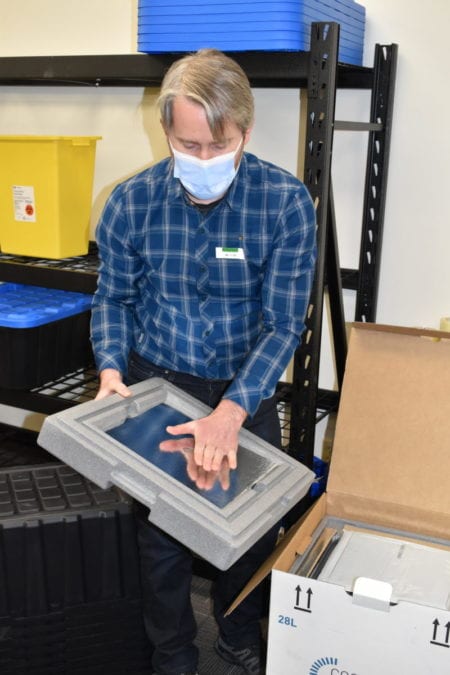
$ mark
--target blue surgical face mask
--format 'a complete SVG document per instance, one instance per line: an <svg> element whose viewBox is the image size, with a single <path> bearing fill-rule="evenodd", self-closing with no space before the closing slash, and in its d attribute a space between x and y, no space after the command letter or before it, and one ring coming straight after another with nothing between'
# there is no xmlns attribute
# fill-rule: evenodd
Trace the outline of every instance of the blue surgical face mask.
<svg viewBox="0 0 450 675"><path fill-rule="evenodd" d="M176 150L169 141L174 159L174 177L179 179L186 190L194 197L201 200L215 200L222 196L227 190L236 175L235 159L242 145L242 140L234 151L205 160L196 157Z"/></svg>

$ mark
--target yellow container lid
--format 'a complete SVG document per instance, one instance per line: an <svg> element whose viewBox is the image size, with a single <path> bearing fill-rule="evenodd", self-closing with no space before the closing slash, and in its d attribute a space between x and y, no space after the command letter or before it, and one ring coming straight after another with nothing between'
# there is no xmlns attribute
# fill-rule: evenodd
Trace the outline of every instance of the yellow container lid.
<svg viewBox="0 0 450 675"><path fill-rule="evenodd" d="M7 141L25 141L29 140L34 141L47 141L60 140L67 141L90 140L98 140L102 139L102 136L69 136L47 135L0 135L0 142Z"/></svg>

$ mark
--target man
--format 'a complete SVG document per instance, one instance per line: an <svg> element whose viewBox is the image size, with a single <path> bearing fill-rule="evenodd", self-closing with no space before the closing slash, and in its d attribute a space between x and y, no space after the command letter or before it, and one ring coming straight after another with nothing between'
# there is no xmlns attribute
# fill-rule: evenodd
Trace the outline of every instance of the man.
<svg viewBox="0 0 450 675"><path fill-rule="evenodd" d="M238 437L242 425L280 448L280 430L274 390L301 337L315 265L315 211L305 185L285 171L243 151L251 136L254 112L252 92L247 77L235 61L215 50L203 50L176 61L163 80L159 101L162 123L171 156L114 188L96 230L101 264L92 314L92 341L100 377L99 399L116 392L126 397L130 392L126 385L155 375L167 379L214 408L208 416L166 429L177 438L160 444L163 451L192 449L198 484L210 487L212 477L239 464ZM197 673L196 627L190 600L192 553L148 522L148 512L139 508L138 525L146 631L154 648L152 666L159 675ZM228 617L223 617L227 607L273 548L277 533L276 526L227 571L218 573L214 586L214 612L220 633L215 648L224 660L237 664L250 674L264 673L260 620L264 605L263 589L258 588Z"/></svg>

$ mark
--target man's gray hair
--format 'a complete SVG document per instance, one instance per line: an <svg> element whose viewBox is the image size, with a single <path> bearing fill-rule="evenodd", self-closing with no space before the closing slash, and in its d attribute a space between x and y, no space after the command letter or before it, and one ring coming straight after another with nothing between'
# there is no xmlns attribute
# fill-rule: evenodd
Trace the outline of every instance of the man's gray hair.
<svg viewBox="0 0 450 675"><path fill-rule="evenodd" d="M165 129L170 130L173 122L173 101L178 96L183 96L199 104L204 108L210 129L214 138L222 139L226 122L234 122L244 134L253 125L254 109L254 100L249 81L244 71L235 61L216 49L204 49L186 56L173 63L164 77L158 101L162 122Z"/></svg>

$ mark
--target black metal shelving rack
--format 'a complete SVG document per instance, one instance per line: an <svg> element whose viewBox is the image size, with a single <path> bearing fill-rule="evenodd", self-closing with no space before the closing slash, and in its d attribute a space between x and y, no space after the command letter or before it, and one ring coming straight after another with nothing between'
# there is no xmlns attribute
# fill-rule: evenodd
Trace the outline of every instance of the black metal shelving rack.
<svg viewBox="0 0 450 675"><path fill-rule="evenodd" d="M238 52L230 54L245 70L253 87L270 87L308 89L308 101L304 179L317 205L319 254L317 271L303 341L295 356L293 384L279 384L279 398L289 409L288 452L312 467L316 418L337 409L347 350L342 288L354 289L357 293L355 320L375 321L392 114L397 51L397 45L376 45L373 68L354 66L338 62L339 24L312 23L310 52ZM159 85L167 68L180 53L160 54L27 57L0 57L0 85L107 87L121 86L142 87ZM331 179L333 133L339 129L365 130L369 133L359 269L340 269ZM96 283L96 252L93 244L88 255L59 261L53 261L0 254L0 280L32 284L93 293ZM0 390L0 402L49 414L82 401L95 390L95 372L70 373L67 378L33 391ZM338 388L337 392L320 390L318 385L323 298L326 288L329 293ZM336 122L334 112L337 89L371 90L371 114L367 123Z"/></svg>

